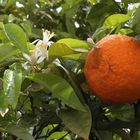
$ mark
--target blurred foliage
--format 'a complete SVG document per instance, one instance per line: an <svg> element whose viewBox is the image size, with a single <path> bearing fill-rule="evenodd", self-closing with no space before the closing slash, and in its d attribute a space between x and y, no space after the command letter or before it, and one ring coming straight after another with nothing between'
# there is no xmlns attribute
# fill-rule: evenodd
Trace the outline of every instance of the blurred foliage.
<svg viewBox="0 0 140 140"><path fill-rule="evenodd" d="M131 28L135 32L130 32L136 34L140 33L135 29L135 22L138 23L136 18L139 18L139 13L131 25L134 27L131 27L125 24L134 13L138 6L138 0L126 0L121 2L117 2L113 0L108 0L107 2L103 0L77 0L75 3L75 0L66 0L68 1L62 0L24 0L1 0L0 5L0 21L4 23L10 22L15 23L19 25L23 28L30 40L37 38L41 36L41 30L42 28L50 30L55 32L57 36L56 37L57 39L69 37L84 39L88 37L92 37L94 32L94 38L97 33L100 38L108 34L112 33L116 33L117 28L122 28L127 29Z"/></svg>
<svg viewBox="0 0 140 140"><path fill-rule="evenodd" d="M96 46L90 41L86 42L87 38L91 38L95 42L110 34L123 34L136 37L139 41L140 37L140 0L118 0L120 1L110 0L107 1L103 0L0 0L0 136L2 140L15 140L19 139L28 140L98 140L140 140L140 102L138 101L132 104L118 105L104 104L99 99L92 95L87 86L83 73L84 62L87 54L90 49ZM42 29L47 29L55 33L54 38L50 37L51 33L47 32L48 36L56 43L49 42L49 38L46 42L51 44L45 48L37 48L38 41L45 40L44 35L42 38ZM37 44L31 43L36 40Z"/></svg>

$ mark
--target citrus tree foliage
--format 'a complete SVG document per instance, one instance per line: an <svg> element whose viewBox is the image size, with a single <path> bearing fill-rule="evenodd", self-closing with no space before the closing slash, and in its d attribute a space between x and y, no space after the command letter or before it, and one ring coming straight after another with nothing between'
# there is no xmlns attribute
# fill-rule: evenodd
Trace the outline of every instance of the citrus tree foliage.
<svg viewBox="0 0 140 140"><path fill-rule="evenodd" d="M86 140L140 140L140 105L139 101L132 104L117 105L113 105L102 103L99 99L92 95L86 83L83 73L83 68L87 53L92 47L96 47L93 43L110 34L124 34L135 37L139 40L140 28L140 4L139 0L118 0L120 1L110 0L107 1L103 0L1 0L0 3L0 138L6 140L14 140L18 139L27 140Z"/></svg>

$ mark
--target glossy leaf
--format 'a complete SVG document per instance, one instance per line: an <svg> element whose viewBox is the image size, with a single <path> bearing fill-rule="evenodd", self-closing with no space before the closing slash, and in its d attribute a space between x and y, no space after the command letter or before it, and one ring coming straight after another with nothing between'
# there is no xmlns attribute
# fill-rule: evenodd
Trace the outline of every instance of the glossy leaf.
<svg viewBox="0 0 140 140"><path fill-rule="evenodd" d="M119 34L126 35L134 33L133 32L133 30L128 28L129 29L125 28L127 29L123 28L121 30L120 28Z"/></svg>
<svg viewBox="0 0 140 140"><path fill-rule="evenodd" d="M64 131L60 132L55 132L50 135L47 139L48 140L60 139L61 138L67 135L68 132Z"/></svg>
<svg viewBox="0 0 140 140"><path fill-rule="evenodd" d="M104 26L108 26L109 27L116 26L121 23L128 21L130 19L129 15L125 14L114 14L110 16L105 20L103 27Z"/></svg>
<svg viewBox="0 0 140 140"><path fill-rule="evenodd" d="M71 110L61 110L59 116L60 114L60 117L63 121L66 126L74 133L84 138L84 139L88 139L91 127L92 122L91 118L91 114L87 106L86 112L83 112L75 110L69 109Z"/></svg>
<svg viewBox="0 0 140 140"><path fill-rule="evenodd" d="M18 49L10 44L3 44L1 45L0 46L0 62L10 57L19 53Z"/></svg>
<svg viewBox="0 0 140 140"><path fill-rule="evenodd" d="M28 52L27 45L27 39L26 35L22 29L22 27L21 29L18 25L11 23L7 24L5 24L5 31L10 41L22 52Z"/></svg>
<svg viewBox="0 0 140 140"><path fill-rule="evenodd" d="M74 51L74 50L71 49L71 48L66 45L62 43L55 43L51 45L48 52L50 60L51 59L61 57L67 55L76 53Z"/></svg>
<svg viewBox="0 0 140 140"><path fill-rule="evenodd" d="M75 39L67 38L66 39L62 39L57 42L58 43L53 43L50 47L48 53L49 51L48 55L49 53L49 59L53 60L53 59L57 58L62 57L73 59L85 59L85 57L84 57L88 51L90 48L91 50L91 45L87 42Z"/></svg>
<svg viewBox="0 0 140 140"><path fill-rule="evenodd" d="M58 76L51 73L35 73L37 74L32 74L28 76L28 78L38 83L39 84L40 84L45 87L45 88L50 90L53 96L58 98L62 100L65 104L77 110L85 111L85 108L80 101L76 94L74 90L68 82L64 79Z"/></svg>
<svg viewBox="0 0 140 140"><path fill-rule="evenodd" d="M9 110L8 107L8 102L6 96L6 95L2 89L0 92L0 114L3 118L4 116L8 111Z"/></svg>
<svg viewBox="0 0 140 140"><path fill-rule="evenodd" d="M91 49L92 46L88 43L88 42L76 39L69 38L66 38L62 39L56 42L58 43L62 43L66 45L72 49L76 50L74 51L78 51L81 52L79 51L84 52L86 51L86 52Z"/></svg>
<svg viewBox="0 0 140 140"><path fill-rule="evenodd" d="M22 80L22 73L14 71L7 69L9 70L7 70L4 72L3 83L4 94L7 96L8 104L12 106L12 108L14 108L15 110L18 100L20 91Z"/></svg>

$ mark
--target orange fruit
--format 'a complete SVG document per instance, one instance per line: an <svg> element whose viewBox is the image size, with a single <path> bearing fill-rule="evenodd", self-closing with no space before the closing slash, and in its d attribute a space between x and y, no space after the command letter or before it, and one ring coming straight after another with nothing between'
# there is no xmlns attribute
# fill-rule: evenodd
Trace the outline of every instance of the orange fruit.
<svg viewBox="0 0 140 140"><path fill-rule="evenodd" d="M135 101L140 98L140 44L135 38L126 36L127 35L111 35L102 39L98 42L95 44L99 47L91 49L86 59L85 65L84 68L84 73L87 80L89 86L94 95L98 97L103 101L109 103L119 104L124 103L131 103Z"/></svg>

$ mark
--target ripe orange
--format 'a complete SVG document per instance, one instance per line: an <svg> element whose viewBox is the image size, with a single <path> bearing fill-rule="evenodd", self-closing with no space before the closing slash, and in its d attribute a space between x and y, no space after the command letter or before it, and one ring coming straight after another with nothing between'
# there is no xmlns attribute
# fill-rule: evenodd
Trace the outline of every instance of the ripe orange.
<svg viewBox="0 0 140 140"><path fill-rule="evenodd" d="M118 104L123 103L131 103L135 101L140 98L140 43L132 37L130 37L123 35L111 35L102 39L98 42L97 43L98 48L92 49L89 53L86 60L84 68L84 73L90 88L93 92L94 95L98 97L103 101L105 102Z"/></svg>

